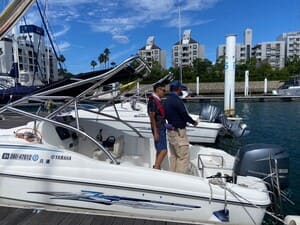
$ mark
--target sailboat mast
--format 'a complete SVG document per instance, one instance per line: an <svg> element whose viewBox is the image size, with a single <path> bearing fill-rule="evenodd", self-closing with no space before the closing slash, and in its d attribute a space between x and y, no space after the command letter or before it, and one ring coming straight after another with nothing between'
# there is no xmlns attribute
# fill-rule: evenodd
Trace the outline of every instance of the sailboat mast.
<svg viewBox="0 0 300 225"><path fill-rule="evenodd" d="M17 31L17 25L13 25L15 26L12 28L13 39L12 37L13 49L13 60L12 67L15 74L14 73L15 84L18 83L19 83L19 59L18 48Z"/></svg>
<svg viewBox="0 0 300 225"><path fill-rule="evenodd" d="M179 67L180 81L182 84L182 44L181 29L181 10L179 5L178 13L179 19L178 17L179 31Z"/></svg>
<svg viewBox="0 0 300 225"><path fill-rule="evenodd" d="M49 47L48 40L47 38L46 40L46 54L47 58L46 69L46 78L49 85L50 82L50 55L48 45ZM45 17L46 23L45 23L47 31L49 29L48 12L48 0L45 0Z"/></svg>

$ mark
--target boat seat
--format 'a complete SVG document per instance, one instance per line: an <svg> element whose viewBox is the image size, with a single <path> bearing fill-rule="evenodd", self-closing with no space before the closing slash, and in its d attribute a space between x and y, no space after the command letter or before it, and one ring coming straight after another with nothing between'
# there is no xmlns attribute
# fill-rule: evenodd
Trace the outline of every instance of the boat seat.
<svg viewBox="0 0 300 225"><path fill-rule="evenodd" d="M124 137L122 134L121 136L117 137L114 144L112 148L107 148L107 149L113 156L113 157L117 159L121 157L123 152L124 146ZM93 158L101 161L105 161L107 158L104 151L97 149L96 149L93 154Z"/></svg>
<svg viewBox="0 0 300 225"><path fill-rule="evenodd" d="M74 139L73 139L71 134L67 129L44 122L41 122L38 126L40 131L43 135L43 142L48 144L53 145L59 148L74 150Z"/></svg>

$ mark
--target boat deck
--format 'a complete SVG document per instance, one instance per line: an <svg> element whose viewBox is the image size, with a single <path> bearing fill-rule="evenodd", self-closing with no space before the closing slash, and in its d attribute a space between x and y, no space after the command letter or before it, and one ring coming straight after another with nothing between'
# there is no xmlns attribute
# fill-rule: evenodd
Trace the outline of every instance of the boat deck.
<svg viewBox="0 0 300 225"><path fill-rule="evenodd" d="M140 219L115 217L105 216L87 215L83 214L67 213L56 212L42 211L38 213L32 211L28 209L20 209L5 207L0 207L0 224L3 225L188 225L190 224L174 223L172 222L154 221Z"/></svg>

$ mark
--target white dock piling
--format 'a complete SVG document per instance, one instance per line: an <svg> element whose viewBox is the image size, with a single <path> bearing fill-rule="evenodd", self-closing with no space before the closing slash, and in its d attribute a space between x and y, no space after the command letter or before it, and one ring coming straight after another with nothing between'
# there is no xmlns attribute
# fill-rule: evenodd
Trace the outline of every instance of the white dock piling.
<svg viewBox="0 0 300 225"><path fill-rule="evenodd" d="M199 95L200 86L199 85L199 76L197 76L196 79L196 95Z"/></svg>
<svg viewBox="0 0 300 225"><path fill-rule="evenodd" d="M249 92L249 72L247 69L245 72L245 82L244 95L247 96L248 96Z"/></svg>
<svg viewBox="0 0 300 225"><path fill-rule="evenodd" d="M225 64L225 77L224 98L224 111L227 116L235 116L235 61L236 41L236 35L227 35L226 38L226 43Z"/></svg>
<svg viewBox="0 0 300 225"><path fill-rule="evenodd" d="M265 78L264 81L264 93L266 96L267 92L267 78Z"/></svg>

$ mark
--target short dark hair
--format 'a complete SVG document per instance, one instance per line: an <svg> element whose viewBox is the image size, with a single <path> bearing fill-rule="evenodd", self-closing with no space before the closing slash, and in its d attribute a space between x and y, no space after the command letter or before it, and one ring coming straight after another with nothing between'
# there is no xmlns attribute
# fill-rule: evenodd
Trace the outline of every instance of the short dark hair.
<svg viewBox="0 0 300 225"><path fill-rule="evenodd" d="M155 83L153 86L153 90L156 91L156 89L161 87L165 87L166 86L162 83Z"/></svg>

